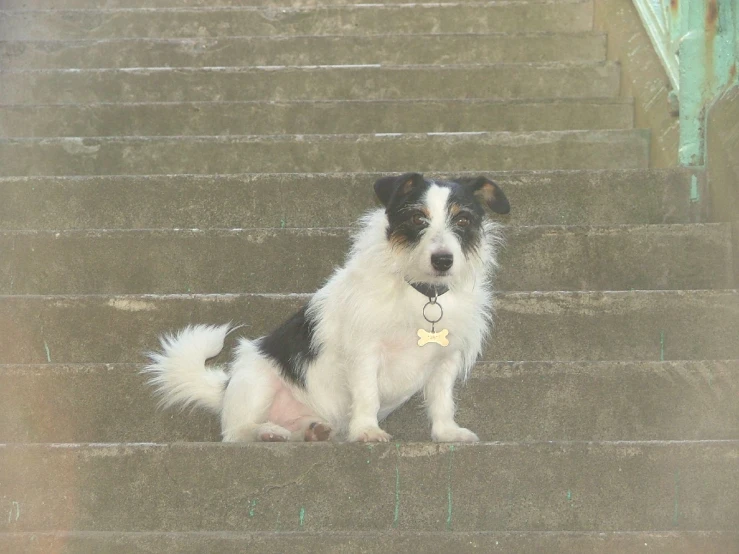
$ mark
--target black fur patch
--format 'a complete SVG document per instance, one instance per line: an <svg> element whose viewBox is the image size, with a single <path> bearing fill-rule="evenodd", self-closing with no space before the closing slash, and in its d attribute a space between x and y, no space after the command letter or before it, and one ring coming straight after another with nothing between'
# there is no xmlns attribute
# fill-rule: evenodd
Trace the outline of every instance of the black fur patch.
<svg viewBox="0 0 739 554"><path fill-rule="evenodd" d="M390 242L397 246L413 246L418 243L426 226L414 224L413 217L426 208L420 202L430 186L429 182L425 181L419 174L407 174L398 178L398 189L387 199L386 212L388 220L387 237ZM400 183L412 183L412 186L403 187Z"/></svg>
<svg viewBox="0 0 739 554"><path fill-rule="evenodd" d="M469 188L457 182L452 181L436 183L450 189L447 205L452 231L458 236L461 248L465 255L476 250L480 244L482 236L482 226L485 215L485 211L478 199ZM464 226L455 225L455 221L461 216L466 216L470 225Z"/></svg>
<svg viewBox="0 0 739 554"><path fill-rule="evenodd" d="M508 214L510 211L510 205L506 196L497 184L484 176L480 176L473 178L458 178L453 180L462 185L466 189L473 193L478 200L486 205L488 209L499 214Z"/></svg>
<svg viewBox="0 0 739 554"><path fill-rule="evenodd" d="M315 329L315 321L306 312L305 306L270 334L260 339L257 346L262 354L269 357L278 363L283 378L294 384L305 387L305 366L314 360L320 352L320 347L314 343Z"/></svg>

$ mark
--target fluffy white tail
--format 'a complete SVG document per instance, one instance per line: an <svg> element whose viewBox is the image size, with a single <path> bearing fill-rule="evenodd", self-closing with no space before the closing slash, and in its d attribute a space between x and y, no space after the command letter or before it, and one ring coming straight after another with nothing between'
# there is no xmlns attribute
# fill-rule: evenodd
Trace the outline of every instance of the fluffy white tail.
<svg viewBox="0 0 739 554"><path fill-rule="evenodd" d="M142 371L152 376L149 381L162 397L160 407L198 405L219 413L221 408L224 391L229 378L227 373L220 367L207 368L205 364L206 360L218 354L222 349L226 335L231 331L231 325L218 326L201 325L189 326L174 335L165 335L160 340L163 351L149 354L152 363Z"/></svg>

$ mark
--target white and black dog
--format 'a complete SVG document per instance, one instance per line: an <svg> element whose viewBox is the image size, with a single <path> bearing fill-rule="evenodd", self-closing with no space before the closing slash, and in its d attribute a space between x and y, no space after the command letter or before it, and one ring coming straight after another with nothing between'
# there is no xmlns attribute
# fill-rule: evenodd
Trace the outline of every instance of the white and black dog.
<svg viewBox="0 0 739 554"><path fill-rule="evenodd" d="M373 188L384 207L365 214L347 260L295 315L267 336L253 340L241 339L229 367L206 367L206 360L220 353L231 326L196 325L161 339L163 352L151 354L152 363L145 370L163 397L162 405L199 405L220 414L223 441L347 440L352 441L386 441L391 438L378 424L417 392L422 391L435 442L469 442L479 440L475 433L455 423L454 381L466 377L480 353L491 324L492 295L491 276L500 239L498 224L486 218L486 209L507 214L510 205L500 187L485 177L435 181L414 173L378 179Z"/></svg>

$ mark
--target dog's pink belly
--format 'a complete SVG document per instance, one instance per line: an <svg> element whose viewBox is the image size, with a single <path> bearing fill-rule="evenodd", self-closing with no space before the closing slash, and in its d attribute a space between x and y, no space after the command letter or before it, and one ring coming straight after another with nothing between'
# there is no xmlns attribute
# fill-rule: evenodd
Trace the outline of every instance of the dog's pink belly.
<svg viewBox="0 0 739 554"><path fill-rule="evenodd" d="M307 420L313 421L318 419L312 411L302 403L297 400L289 389L284 384L280 383L269 411L268 420L293 432L301 430L306 424Z"/></svg>

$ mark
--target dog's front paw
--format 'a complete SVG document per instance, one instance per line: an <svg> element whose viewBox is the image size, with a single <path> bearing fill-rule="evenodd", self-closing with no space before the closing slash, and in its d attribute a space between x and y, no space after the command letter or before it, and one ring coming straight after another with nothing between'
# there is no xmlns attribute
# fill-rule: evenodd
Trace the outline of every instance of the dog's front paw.
<svg viewBox="0 0 739 554"><path fill-rule="evenodd" d="M349 440L353 442L387 442L391 440L392 436L378 427L369 427L350 433Z"/></svg>
<svg viewBox="0 0 739 554"><path fill-rule="evenodd" d="M436 442L465 442L470 443L475 442L479 442L479 437L473 432L468 429L460 427L447 427L447 428L436 430L432 430L432 440Z"/></svg>

